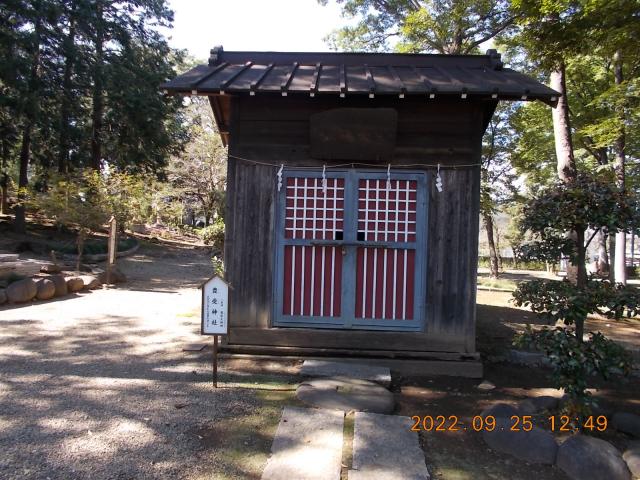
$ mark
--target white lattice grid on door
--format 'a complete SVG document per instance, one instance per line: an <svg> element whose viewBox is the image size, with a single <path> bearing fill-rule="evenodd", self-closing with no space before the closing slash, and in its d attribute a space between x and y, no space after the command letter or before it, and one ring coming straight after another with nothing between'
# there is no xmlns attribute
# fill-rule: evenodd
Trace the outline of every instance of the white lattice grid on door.
<svg viewBox="0 0 640 480"><path fill-rule="evenodd" d="M344 228L344 178L326 178L326 196L321 178L287 177L286 196L285 229L285 239L303 239L336 240L336 232L342 232Z"/></svg>
<svg viewBox="0 0 640 480"><path fill-rule="evenodd" d="M415 242L416 234L417 182L413 180L385 180L361 179L359 183L358 204L358 233L364 233L364 241L401 242Z"/></svg>

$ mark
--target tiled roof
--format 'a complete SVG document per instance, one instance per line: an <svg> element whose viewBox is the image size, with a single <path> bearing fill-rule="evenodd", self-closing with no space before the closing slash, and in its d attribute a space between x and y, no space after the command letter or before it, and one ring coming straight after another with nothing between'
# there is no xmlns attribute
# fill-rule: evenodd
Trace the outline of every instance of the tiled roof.
<svg viewBox="0 0 640 480"><path fill-rule="evenodd" d="M217 46L212 52L208 65L200 65L162 85L162 89L171 94L238 94L259 95L263 94L298 95L338 95L343 97L364 95L370 97L395 95L401 98L408 96L422 96L431 99L442 96L457 96L461 98L484 97L509 100L539 100L552 105L556 103L559 93L532 78L503 66L498 53L490 49L486 55L443 55L421 54L255 52L228 52Z"/></svg>

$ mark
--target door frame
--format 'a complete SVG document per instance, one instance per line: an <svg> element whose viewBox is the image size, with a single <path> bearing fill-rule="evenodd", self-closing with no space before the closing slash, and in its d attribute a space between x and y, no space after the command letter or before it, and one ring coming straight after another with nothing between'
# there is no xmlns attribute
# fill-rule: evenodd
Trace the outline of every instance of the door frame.
<svg viewBox="0 0 640 480"><path fill-rule="evenodd" d="M387 169L350 169L332 170L325 173L326 178L344 178L344 215L343 240L317 242L331 245L340 244L347 244L348 253L343 257L341 291L341 308L339 317L312 316L292 317L283 315L284 267L285 238L283 234L286 214L286 189L287 179L291 177L322 178L322 168L312 170L291 168L283 171L282 177L283 191L276 192L274 229L275 241L272 304L271 327L295 327L349 330L355 329L366 330L381 330L403 332L415 332L424 331L426 320L426 275L428 235L428 188L430 176L429 172L417 170L391 170L391 180L413 180L417 181L416 202L416 227L414 287L414 318L404 322L411 322L402 326L396 324L402 320L355 318L355 279L357 248L358 202L359 179L387 179ZM392 249L395 242L362 242L362 246L382 246L386 243ZM353 272L353 281L349 281L349 272ZM300 239L300 243L307 243L311 241ZM423 216L418 215L422 208Z"/></svg>

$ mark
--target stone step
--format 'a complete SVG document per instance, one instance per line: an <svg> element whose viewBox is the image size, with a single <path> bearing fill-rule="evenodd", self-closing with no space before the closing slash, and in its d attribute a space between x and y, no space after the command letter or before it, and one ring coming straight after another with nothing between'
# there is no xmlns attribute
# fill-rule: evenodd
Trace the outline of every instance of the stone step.
<svg viewBox="0 0 640 480"><path fill-rule="evenodd" d="M410 430L414 422L408 417L357 412L355 416L352 469L348 475L349 480L429 480L430 476L426 467L424 454L419 444L418 433Z"/></svg>
<svg viewBox="0 0 640 480"><path fill-rule="evenodd" d="M386 387L390 386L391 380L391 374L389 368L381 366L331 361L327 361L310 359L311 360L305 360L299 373L304 376L317 377L329 377L340 376L376 382Z"/></svg>
<svg viewBox="0 0 640 480"><path fill-rule="evenodd" d="M345 412L360 411L389 414L393 412L395 404L394 395L381 385L365 380L338 376L334 377L322 377L304 381L298 387L296 391L296 397L305 404L317 408L331 410L341 410Z"/></svg>
<svg viewBox="0 0 640 480"><path fill-rule="evenodd" d="M262 474L262 480L340 480L343 438L344 412L331 410L322 410L291 407L285 407L275 436L272 445L272 453Z"/></svg>

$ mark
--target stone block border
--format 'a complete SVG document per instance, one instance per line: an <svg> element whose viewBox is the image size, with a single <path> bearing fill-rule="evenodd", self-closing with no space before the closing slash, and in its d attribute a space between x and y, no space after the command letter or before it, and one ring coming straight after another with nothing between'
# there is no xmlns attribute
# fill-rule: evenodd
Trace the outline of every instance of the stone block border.
<svg viewBox="0 0 640 480"><path fill-rule="evenodd" d="M485 409L480 415L485 417L490 415L496 417L496 429L490 432L483 430L482 437L489 447L499 452L506 453L520 460L533 463L554 464L572 480L578 480L606 478L610 480L631 480L632 474L637 477L640 467L640 446L634 446L622 454L611 443L587 435L577 434L570 437L560 444L551 433L536 427L529 432L510 432L511 416L531 415L556 409L563 399L550 396L540 396L523 400L516 405L497 403ZM609 426L634 438L640 439L640 415L616 411L609 419Z"/></svg>

